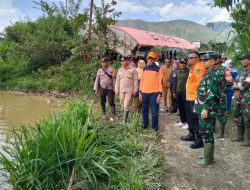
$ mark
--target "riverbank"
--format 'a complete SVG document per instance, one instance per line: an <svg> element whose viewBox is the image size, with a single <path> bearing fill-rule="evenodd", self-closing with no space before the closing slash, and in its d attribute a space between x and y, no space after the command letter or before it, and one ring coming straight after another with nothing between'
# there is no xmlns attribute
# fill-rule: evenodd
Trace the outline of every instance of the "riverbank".
<svg viewBox="0 0 250 190"><path fill-rule="evenodd" d="M64 93L55 91L43 92L29 92L15 91L10 90L6 91L0 91L1 92L6 93L10 93L14 94L18 96L40 96L53 97L62 99L69 98L75 98L79 96L79 94L75 93Z"/></svg>

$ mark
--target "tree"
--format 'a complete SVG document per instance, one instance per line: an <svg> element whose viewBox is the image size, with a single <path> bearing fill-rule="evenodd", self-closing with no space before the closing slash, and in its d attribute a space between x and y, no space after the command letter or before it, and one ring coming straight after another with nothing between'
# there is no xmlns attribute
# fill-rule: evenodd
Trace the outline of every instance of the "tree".
<svg viewBox="0 0 250 190"><path fill-rule="evenodd" d="M232 42L232 48L238 52L241 53L245 53L250 52L250 5L250 1L248 0L214 0L215 5L221 7L226 7L231 12L231 16L233 20L232 26L234 30L232 31L236 32L236 36L233 38Z"/></svg>
<svg viewBox="0 0 250 190"><path fill-rule="evenodd" d="M113 0L109 3L105 3L105 1L103 0L101 2L101 6L99 7L95 5L94 6L94 15L95 17L93 31L96 36L98 40L98 47L95 52L99 56L103 56L109 48L113 47L116 42L117 42L115 37L112 33L108 27L110 25L114 25L117 21L116 19L120 16L121 12L116 12L114 8L114 6L118 3L114 0Z"/></svg>

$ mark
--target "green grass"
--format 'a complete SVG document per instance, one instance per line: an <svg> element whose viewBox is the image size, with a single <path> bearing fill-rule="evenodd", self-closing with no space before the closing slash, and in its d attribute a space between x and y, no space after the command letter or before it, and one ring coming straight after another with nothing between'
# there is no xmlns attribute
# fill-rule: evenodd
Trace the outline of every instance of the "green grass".
<svg viewBox="0 0 250 190"><path fill-rule="evenodd" d="M0 157L0 163L3 167L3 169L9 176L8 180L14 189L96 189L100 190L107 189L139 190L146 189L161 189L162 185L162 166L163 160L159 145L158 146L159 135L149 131L142 131L140 127L140 118L138 114L131 114L129 121L129 125L114 124L106 122L100 121L98 117L93 118L92 109L87 107L86 100L81 101L70 101L64 111L55 115L50 115L49 119L44 119L37 123L34 127L28 126L23 126L21 131L14 131L13 136L8 142L9 146L5 146Z"/></svg>

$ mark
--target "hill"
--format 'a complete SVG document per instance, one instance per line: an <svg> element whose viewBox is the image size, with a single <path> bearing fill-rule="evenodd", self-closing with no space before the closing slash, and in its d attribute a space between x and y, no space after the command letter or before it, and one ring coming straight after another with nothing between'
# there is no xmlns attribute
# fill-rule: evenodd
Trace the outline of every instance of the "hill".
<svg viewBox="0 0 250 190"><path fill-rule="evenodd" d="M227 27L229 30L229 23L228 25L220 23L219 24L215 23L210 23L207 25L202 25L191 21L183 20L176 20L160 22L149 22L142 20L138 19L140 20L119 20L117 24L119 26L129 27L158 33L172 35L187 39L191 42L196 41L206 42L211 41L215 41L220 42L225 41L227 37L227 33L221 32L219 26L225 28Z"/></svg>

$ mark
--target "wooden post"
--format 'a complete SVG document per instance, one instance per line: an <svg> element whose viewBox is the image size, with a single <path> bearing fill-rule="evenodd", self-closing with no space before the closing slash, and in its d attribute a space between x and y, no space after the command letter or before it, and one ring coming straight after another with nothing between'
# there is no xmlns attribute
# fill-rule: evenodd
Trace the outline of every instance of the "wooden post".
<svg viewBox="0 0 250 190"><path fill-rule="evenodd" d="M91 0L90 5L90 12L89 25L88 38L89 42L91 39L91 32L92 28L91 30L92 26L92 21L93 7L93 2L94 4L93 0Z"/></svg>

